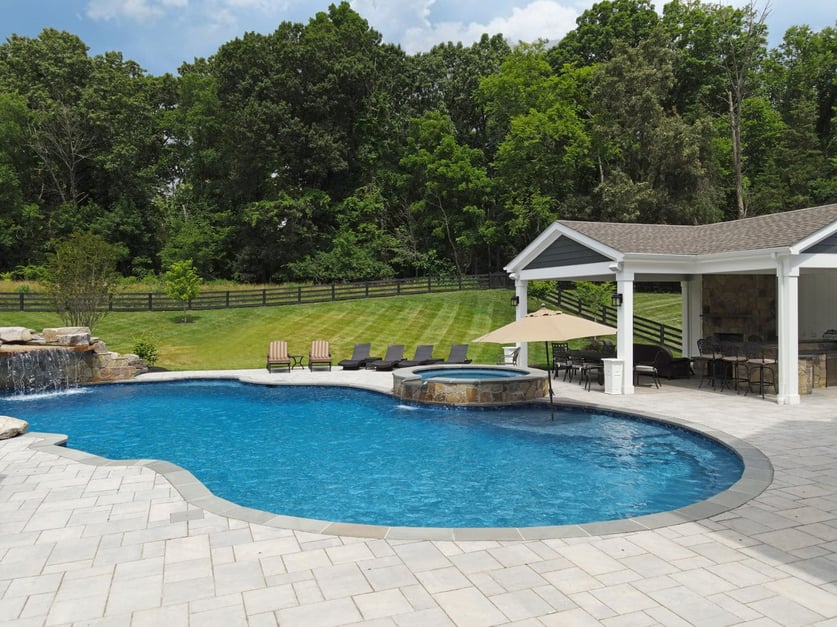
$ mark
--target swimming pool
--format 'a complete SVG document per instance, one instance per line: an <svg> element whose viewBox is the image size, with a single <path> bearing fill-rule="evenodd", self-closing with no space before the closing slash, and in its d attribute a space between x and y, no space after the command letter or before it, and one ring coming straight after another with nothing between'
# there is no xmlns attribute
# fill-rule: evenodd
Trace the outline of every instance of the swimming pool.
<svg viewBox="0 0 837 627"><path fill-rule="evenodd" d="M732 451L699 434L654 422L583 410L559 410L553 422L544 408L520 407L513 410L463 410L407 406L386 395L348 388L299 386L258 386L229 382L188 382L97 386L62 395L0 398L0 413L28 420L32 431L69 434L69 446L112 459L164 459L186 468L218 496L248 507L301 518L403 527L530 527L622 519L679 508L724 491L742 475L742 462Z"/></svg>

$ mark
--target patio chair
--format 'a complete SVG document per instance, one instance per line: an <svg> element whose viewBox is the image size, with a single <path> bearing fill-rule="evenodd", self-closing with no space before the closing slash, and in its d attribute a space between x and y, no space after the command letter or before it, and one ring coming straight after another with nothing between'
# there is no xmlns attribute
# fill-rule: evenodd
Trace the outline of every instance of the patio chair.
<svg viewBox="0 0 837 627"><path fill-rule="evenodd" d="M468 344L455 344L451 346L448 358L444 363L451 364L466 364L471 363L472 360L467 358Z"/></svg>
<svg viewBox="0 0 837 627"><path fill-rule="evenodd" d="M639 376L648 376L652 377L653 383L657 389L661 387L661 381L657 364L666 357L661 357L661 352L658 352L655 358L655 364L644 364L640 363L634 365L634 385L639 385Z"/></svg>
<svg viewBox="0 0 837 627"><path fill-rule="evenodd" d="M406 367L439 363L443 361L442 359L433 357L432 354L434 346L432 345L417 345L413 359L407 360L400 360L397 365L397 367Z"/></svg>
<svg viewBox="0 0 837 627"><path fill-rule="evenodd" d="M330 372L332 365L332 360L330 352L329 343L327 340L314 340L312 342L311 349L309 353L309 369L313 371L315 365L327 365Z"/></svg>
<svg viewBox="0 0 837 627"><path fill-rule="evenodd" d="M389 345L387 348L386 353L383 359L373 361L367 364L367 368L373 368L376 370L393 370L403 358L404 345Z"/></svg>
<svg viewBox="0 0 837 627"><path fill-rule="evenodd" d="M519 346L514 348L514 350L506 357L505 355L503 360L497 361L497 365L518 365L518 361L521 348Z"/></svg>
<svg viewBox="0 0 837 627"><path fill-rule="evenodd" d="M568 343L564 342L553 342L551 345L553 364L553 377L557 378L559 372L564 370L564 380L571 376L572 362Z"/></svg>
<svg viewBox="0 0 837 627"><path fill-rule="evenodd" d="M351 358L342 360L337 364L345 370L357 370L361 368L365 368L369 362L381 359L381 356L370 356L371 343L355 343Z"/></svg>
<svg viewBox="0 0 837 627"><path fill-rule="evenodd" d="M280 368L285 367L290 373L291 367L291 360L288 354L288 346L286 341L271 341L269 344L266 367L268 372L273 372L274 367Z"/></svg>

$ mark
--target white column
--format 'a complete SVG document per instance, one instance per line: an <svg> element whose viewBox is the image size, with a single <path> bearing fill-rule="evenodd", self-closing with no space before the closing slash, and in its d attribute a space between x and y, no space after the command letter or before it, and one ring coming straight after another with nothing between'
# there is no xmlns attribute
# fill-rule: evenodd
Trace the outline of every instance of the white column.
<svg viewBox="0 0 837 627"><path fill-rule="evenodd" d="M515 278L515 294L519 300L516 308L515 319L520 319L526 316L528 312L528 281L519 279ZM528 343L516 343L521 349L518 358L518 363L528 367Z"/></svg>
<svg viewBox="0 0 837 627"><path fill-rule="evenodd" d="M634 273L630 271L620 270L616 275L617 293L622 294L622 303L617 312L617 358L623 362L623 394L634 394L633 375L633 323L634 291L633 287Z"/></svg>
<svg viewBox="0 0 837 627"><path fill-rule="evenodd" d="M703 337L702 304L702 284L703 280L701 275L695 275L686 280L681 282L682 310L682 325L683 329L681 351L683 355L690 357L698 354L697 340Z"/></svg>
<svg viewBox="0 0 837 627"><path fill-rule="evenodd" d="M778 319L778 348L779 382L777 394L777 403L794 405L800 403L798 380L798 344L799 340L798 325L798 288L799 270L796 258L784 257L779 259L777 272L778 290L777 315Z"/></svg>

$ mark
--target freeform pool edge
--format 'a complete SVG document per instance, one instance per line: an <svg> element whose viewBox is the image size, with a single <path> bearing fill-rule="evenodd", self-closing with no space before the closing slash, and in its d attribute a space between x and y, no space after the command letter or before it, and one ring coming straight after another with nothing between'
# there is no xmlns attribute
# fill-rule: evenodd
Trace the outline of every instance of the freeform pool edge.
<svg viewBox="0 0 837 627"><path fill-rule="evenodd" d="M15 439L31 439L30 448L93 466L145 466L164 477L188 504L214 514L239 520L273 527L328 535L397 540L497 541L554 539L614 534L654 529L705 519L739 507L763 492L773 480L773 468L768 458L759 449L745 441L724 432L675 418L647 413L620 411L622 415L670 424L701 434L729 448L741 459L743 466L742 476L729 488L707 499L674 510L623 519L566 525L530 527L484 528L398 527L327 521L275 514L242 506L217 496L187 470L170 462L155 460L111 460L82 451L65 447L67 435L31 432L20 435ZM564 401L559 405L609 412L615 409L594 403ZM204 376L197 374L194 379L236 379L244 383L267 385L299 385L282 382L259 383L236 376ZM324 385L359 388L381 393L379 389L361 384L336 384L332 382Z"/></svg>

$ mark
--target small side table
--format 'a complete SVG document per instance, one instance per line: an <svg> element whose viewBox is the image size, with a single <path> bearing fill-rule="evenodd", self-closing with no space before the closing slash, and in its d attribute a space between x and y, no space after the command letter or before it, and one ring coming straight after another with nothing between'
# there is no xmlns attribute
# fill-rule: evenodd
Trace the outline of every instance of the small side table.
<svg viewBox="0 0 837 627"><path fill-rule="evenodd" d="M292 361L290 369L292 370L297 367L304 369L304 355L289 355Z"/></svg>

